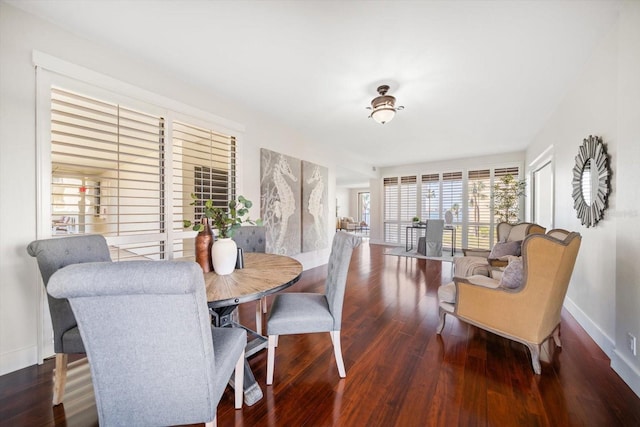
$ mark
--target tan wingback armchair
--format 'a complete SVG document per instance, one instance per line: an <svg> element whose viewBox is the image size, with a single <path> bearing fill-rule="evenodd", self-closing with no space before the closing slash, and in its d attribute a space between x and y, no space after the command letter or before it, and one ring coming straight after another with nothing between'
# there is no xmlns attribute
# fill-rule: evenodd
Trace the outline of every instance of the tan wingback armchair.
<svg viewBox="0 0 640 427"><path fill-rule="evenodd" d="M581 242L580 234L563 230L552 230L547 235L539 234L531 234L524 238L522 250L523 271L522 284L518 289L507 289L497 280L482 276L473 276L466 278L454 278L454 282L440 287L438 293L440 322L437 329L438 335L443 331L446 315L451 315L463 321L504 337L524 344L530 351L534 372L540 375L541 369L539 358L540 347L548 338L553 337L556 345L560 347L560 314Z"/></svg>
<svg viewBox="0 0 640 427"><path fill-rule="evenodd" d="M467 248L463 250L464 257L454 257L454 273L456 277L467 277L473 275L479 275L490 276L491 267L504 267L507 263L505 260L489 258L492 250ZM517 224L513 224L502 222L496 226L498 243L504 243L522 241L528 234L544 234L547 229L537 224L525 222Z"/></svg>

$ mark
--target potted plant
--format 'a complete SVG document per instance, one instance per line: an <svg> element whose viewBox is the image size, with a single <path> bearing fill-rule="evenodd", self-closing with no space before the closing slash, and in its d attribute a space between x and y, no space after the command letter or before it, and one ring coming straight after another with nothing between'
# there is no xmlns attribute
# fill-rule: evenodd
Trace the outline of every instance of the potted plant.
<svg viewBox="0 0 640 427"><path fill-rule="evenodd" d="M249 210L252 206L252 202L240 195L237 200L230 200L228 204L228 210L213 205L213 200L205 200L203 208L203 215L200 223L193 224L188 220L184 220L183 224L185 228L191 227L195 231L199 232L196 242L196 259L206 272L207 268L203 264L211 260L212 266L216 273L220 275L230 274L234 270L237 257L237 245L231 238L237 229L244 223L261 225L261 219L254 221L248 217ZM206 253L197 240L201 237L208 241ZM218 239L214 242L210 226L218 230ZM197 205L198 198L193 192L190 196L193 200L191 205Z"/></svg>
<svg viewBox="0 0 640 427"><path fill-rule="evenodd" d="M415 215L412 219L414 225L419 225L420 223L420 218L416 216Z"/></svg>
<svg viewBox="0 0 640 427"><path fill-rule="evenodd" d="M525 195L526 180L517 180L511 173L501 177L499 182L495 183L493 191L494 213L498 222L505 222L513 224L518 223L519 205L520 198Z"/></svg>

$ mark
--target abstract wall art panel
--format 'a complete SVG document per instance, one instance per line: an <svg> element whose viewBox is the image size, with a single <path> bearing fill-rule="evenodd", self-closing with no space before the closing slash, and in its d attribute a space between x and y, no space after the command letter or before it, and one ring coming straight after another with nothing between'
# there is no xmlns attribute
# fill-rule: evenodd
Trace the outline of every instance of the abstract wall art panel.
<svg viewBox="0 0 640 427"><path fill-rule="evenodd" d="M266 252L285 255L294 255L300 253L301 249L301 160L292 157L265 149L261 149L261 217L266 228Z"/></svg>
<svg viewBox="0 0 640 427"><path fill-rule="evenodd" d="M306 161L302 161L302 252L308 252L326 248L328 245L328 230L327 226L328 210L327 202L328 198L328 168Z"/></svg>

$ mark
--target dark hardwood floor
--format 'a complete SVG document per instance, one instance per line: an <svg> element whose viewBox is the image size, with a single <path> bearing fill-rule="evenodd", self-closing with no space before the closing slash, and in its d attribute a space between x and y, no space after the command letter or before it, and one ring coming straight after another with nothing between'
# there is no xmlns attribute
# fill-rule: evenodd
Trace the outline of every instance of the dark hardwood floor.
<svg viewBox="0 0 640 427"><path fill-rule="evenodd" d="M449 318L442 336L436 335L437 313L437 287L451 280L451 263L385 256L383 246L365 244L354 253L350 269L343 316L342 343L347 375L346 379L339 379L328 334L281 337L276 357L274 385L266 387L266 350L251 358L251 365L265 397L253 406L234 410L231 389L226 391L218 407L218 426L542 426L640 426L640 400L609 366L609 360L567 312L562 315L562 349L549 345L543 353L542 375L534 375L526 347ZM0 377L0 426L93 426L98 424L86 363L83 358L78 364L68 386L64 404L51 408L53 360ZM322 288L327 266L305 271L301 280L288 291L316 291ZM245 304L239 316L252 327L254 304Z"/></svg>

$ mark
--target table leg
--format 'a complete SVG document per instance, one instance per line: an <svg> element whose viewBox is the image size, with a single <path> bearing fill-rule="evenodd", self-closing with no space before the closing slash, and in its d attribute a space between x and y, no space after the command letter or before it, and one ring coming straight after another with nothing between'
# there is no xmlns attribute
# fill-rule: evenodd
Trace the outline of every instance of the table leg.
<svg viewBox="0 0 640 427"><path fill-rule="evenodd" d="M263 393L254 376L248 361L249 360L245 359L244 368L244 379L243 383L244 395L244 403L248 406L252 406L263 398ZM232 323L231 315L237 307L236 305L218 308L211 308L210 311L212 315L212 322L215 327L235 327L234 321ZM255 353L254 352L246 355L248 356ZM235 387L235 383L231 385Z"/></svg>

